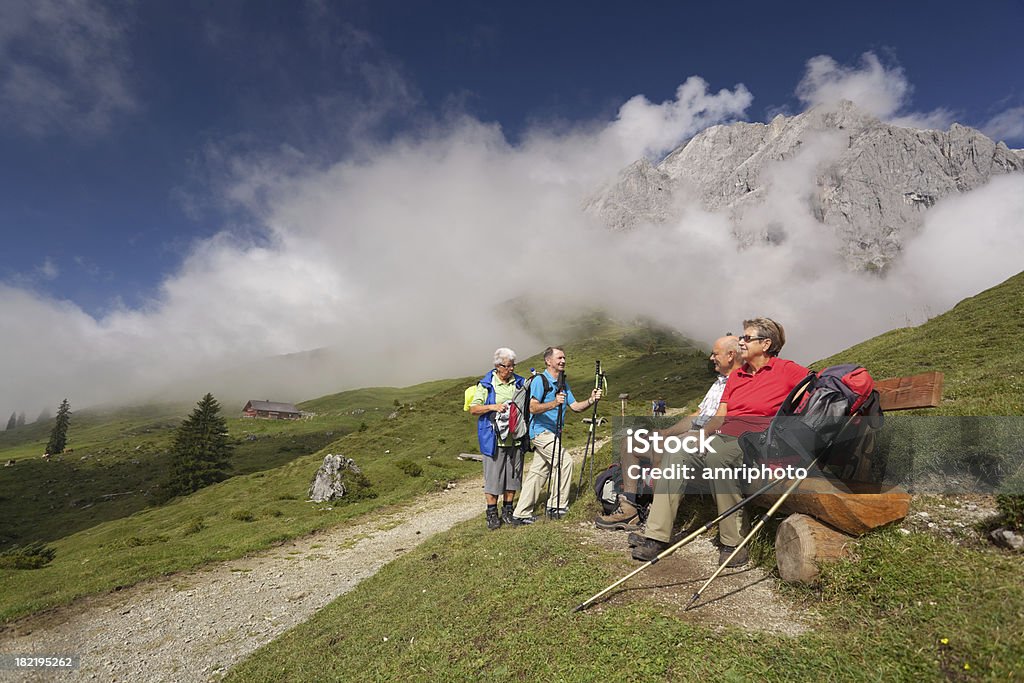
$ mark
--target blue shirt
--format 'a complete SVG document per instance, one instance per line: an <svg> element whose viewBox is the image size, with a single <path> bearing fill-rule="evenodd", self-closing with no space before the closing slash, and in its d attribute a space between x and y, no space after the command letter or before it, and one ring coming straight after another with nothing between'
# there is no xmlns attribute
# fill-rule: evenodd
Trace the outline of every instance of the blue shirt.
<svg viewBox="0 0 1024 683"><path fill-rule="evenodd" d="M529 435L533 438L543 431L556 432L556 426L558 411L558 405L544 412L531 415ZM556 395L557 382L546 369L543 374L549 382L550 390L544 396L544 382L539 379L534 379L530 385L530 399L537 399L541 404L553 401ZM570 409L570 404L577 402L570 388L566 385L566 400L563 406L563 425L565 419L565 415Z"/></svg>

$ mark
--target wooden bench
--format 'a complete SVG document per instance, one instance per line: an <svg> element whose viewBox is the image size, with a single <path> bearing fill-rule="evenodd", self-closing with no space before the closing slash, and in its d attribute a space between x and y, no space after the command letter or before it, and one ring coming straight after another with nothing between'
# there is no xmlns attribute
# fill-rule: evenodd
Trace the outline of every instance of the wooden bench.
<svg viewBox="0 0 1024 683"><path fill-rule="evenodd" d="M792 513L779 527L775 542L777 563L780 575L785 581L812 582L817 579L819 561L843 557L850 540L871 530L904 519L909 511L911 496L904 488L860 481L870 468L870 462L864 462L850 482L825 478L807 479L783 504L782 511ZM942 372L930 372L917 375L883 380L875 383L884 412L934 407L940 405L944 378ZM754 504L769 505L778 498L777 494L764 496Z"/></svg>

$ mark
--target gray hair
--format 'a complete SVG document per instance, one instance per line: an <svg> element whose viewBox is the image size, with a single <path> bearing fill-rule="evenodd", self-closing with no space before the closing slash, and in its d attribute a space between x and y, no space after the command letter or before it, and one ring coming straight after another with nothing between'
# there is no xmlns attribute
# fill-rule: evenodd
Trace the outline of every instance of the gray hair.
<svg viewBox="0 0 1024 683"><path fill-rule="evenodd" d="M543 358L546 362L553 354L556 350L565 352L562 347L554 346L548 346L543 353Z"/></svg>
<svg viewBox="0 0 1024 683"><path fill-rule="evenodd" d="M771 343L766 353L769 356L778 356L786 341L784 329L782 325L769 318L761 317L743 321L744 328L751 327L756 329L757 335L769 339Z"/></svg>
<svg viewBox="0 0 1024 683"><path fill-rule="evenodd" d="M510 348L503 347L497 349L494 353L494 365L496 366L510 362L515 363L517 358L516 353Z"/></svg>

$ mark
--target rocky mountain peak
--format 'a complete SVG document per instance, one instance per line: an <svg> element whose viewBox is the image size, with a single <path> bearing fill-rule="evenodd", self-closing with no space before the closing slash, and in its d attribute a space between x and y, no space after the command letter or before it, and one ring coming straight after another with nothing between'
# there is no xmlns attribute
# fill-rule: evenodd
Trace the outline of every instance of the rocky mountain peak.
<svg viewBox="0 0 1024 683"><path fill-rule="evenodd" d="M585 203L585 211L600 218L612 230L629 230L642 223L660 224L679 219L682 202L694 200L705 210L728 213L739 243L760 237L774 242L793 216L773 216L763 208L777 182L780 166L790 160L810 166L809 178L803 192L809 217L839 236L843 254L852 269L882 271L899 254L904 239L922 226L925 212L944 196L971 191L995 175L1024 171L1024 151L1010 149L967 126L953 124L947 132L888 125L845 100L832 105L820 105L796 116L777 115L769 124L743 122L710 127L679 146L656 165L641 159L623 170L616 181L602 188Z"/></svg>

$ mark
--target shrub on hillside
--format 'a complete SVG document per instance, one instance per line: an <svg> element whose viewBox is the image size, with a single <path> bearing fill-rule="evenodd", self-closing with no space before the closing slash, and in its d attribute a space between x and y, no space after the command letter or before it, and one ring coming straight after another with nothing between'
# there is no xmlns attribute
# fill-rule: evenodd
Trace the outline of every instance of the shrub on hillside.
<svg viewBox="0 0 1024 683"><path fill-rule="evenodd" d="M1003 517L1003 523L1008 527L1018 530L1024 530L1024 467L1006 480L1001 488L1002 492L996 496L996 504Z"/></svg>
<svg viewBox="0 0 1024 683"><path fill-rule="evenodd" d="M353 502L366 499L373 499L377 497L377 493L373 490L372 483L364 473L353 470L347 470L344 474L344 480L346 492L344 498L339 502L344 503Z"/></svg>
<svg viewBox="0 0 1024 683"><path fill-rule="evenodd" d="M423 471L422 467L417 463L407 459L396 462L396 466L406 474L411 477L419 477L422 475Z"/></svg>
<svg viewBox="0 0 1024 683"><path fill-rule="evenodd" d="M14 546L0 553L0 568L7 569L35 569L43 567L54 559L56 552L53 548L45 545L40 540L23 546Z"/></svg>

